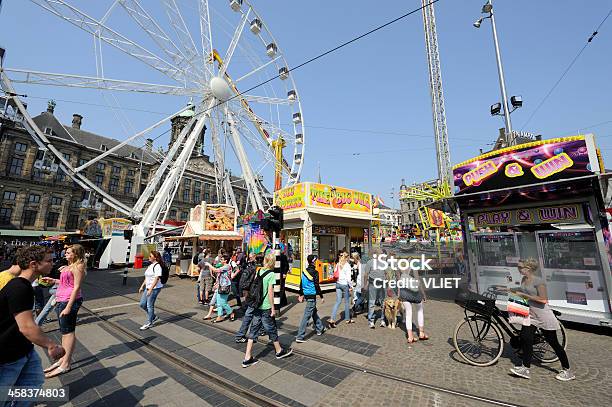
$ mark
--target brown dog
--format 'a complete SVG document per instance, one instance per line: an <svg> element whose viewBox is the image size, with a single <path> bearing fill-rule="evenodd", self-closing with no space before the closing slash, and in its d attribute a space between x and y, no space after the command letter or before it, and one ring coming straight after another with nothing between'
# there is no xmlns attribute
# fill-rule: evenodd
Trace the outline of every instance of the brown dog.
<svg viewBox="0 0 612 407"><path fill-rule="evenodd" d="M389 297L384 300L384 314L387 321L388 325L391 329L395 329L396 325L398 312L399 312L402 305L401 304L400 299L396 298Z"/></svg>

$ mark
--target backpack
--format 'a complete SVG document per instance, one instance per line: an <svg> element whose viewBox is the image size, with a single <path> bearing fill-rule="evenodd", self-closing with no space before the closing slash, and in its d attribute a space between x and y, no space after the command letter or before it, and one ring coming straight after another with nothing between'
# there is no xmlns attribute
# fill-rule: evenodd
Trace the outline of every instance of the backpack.
<svg viewBox="0 0 612 407"><path fill-rule="evenodd" d="M267 294L263 292L263 279L274 270L268 270L261 275L258 275L254 278L250 288L247 300L249 305L257 309L261 306Z"/></svg>
<svg viewBox="0 0 612 407"><path fill-rule="evenodd" d="M240 274L239 287L240 292L245 291L249 291L252 284L256 275L256 268L255 264L251 264L247 263L243 270Z"/></svg>
<svg viewBox="0 0 612 407"><path fill-rule="evenodd" d="M168 280L169 276L169 267L164 263L158 263L160 266L162 270L162 274L160 278L160 280L162 284L166 284Z"/></svg>

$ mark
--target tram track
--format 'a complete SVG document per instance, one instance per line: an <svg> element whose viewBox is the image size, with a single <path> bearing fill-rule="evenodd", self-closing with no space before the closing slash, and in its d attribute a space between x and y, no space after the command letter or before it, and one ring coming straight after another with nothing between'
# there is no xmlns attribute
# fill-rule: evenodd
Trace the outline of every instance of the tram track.
<svg viewBox="0 0 612 407"><path fill-rule="evenodd" d="M465 392L423 382L392 374L379 370L366 368L360 365L325 355L321 355L311 352L299 349L293 348L293 353L316 361L323 362L339 367L393 381L399 383L413 386L441 393L474 401L486 403L493 405L507 407L526 407L520 404L512 403L492 398ZM196 323L228 334L229 337L232 341L235 334L234 330L219 325L221 324L211 324L194 318L191 320ZM117 326L118 330L122 331L131 338L139 341L154 348L159 348L144 341L139 337L113 322L105 320L100 316L95 315L106 322ZM138 302L138 300L108 288L94 285L86 282L85 284L108 292L131 301ZM182 367L189 369L194 368L186 361L169 353L169 359L177 359L177 363ZM156 309L161 310L176 317L181 317L181 314L168 308L156 305ZM235 388L235 384L215 376L215 381L222 380L222 386ZM276 403L274 404L257 404L260 405L266 405L283 406L277 401L261 396L266 401ZM284 329L279 329L279 331L287 334L292 334ZM203 370L203 374L207 374L204 370L196 367L196 370Z"/></svg>
<svg viewBox="0 0 612 407"><path fill-rule="evenodd" d="M81 306L84 310L114 332L120 337L138 342L140 346L139 350L143 350L148 353L147 357L148 361L152 357L179 369L202 384L211 388L215 391L245 406L284 407L288 405L262 395L251 389L245 388L211 371L205 369L187 360L168 351L161 347L147 341L116 323L85 306ZM168 310L163 311L177 315L176 313ZM125 295L125 298L131 299Z"/></svg>

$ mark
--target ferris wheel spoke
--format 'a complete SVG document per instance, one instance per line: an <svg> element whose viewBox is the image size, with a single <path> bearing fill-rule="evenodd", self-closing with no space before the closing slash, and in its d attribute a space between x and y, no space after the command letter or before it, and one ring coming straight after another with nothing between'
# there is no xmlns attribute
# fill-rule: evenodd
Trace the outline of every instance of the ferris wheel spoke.
<svg viewBox="0 0 612 407"><path fill-rule="evenodd" d="M83 88L88 88L113 91L128 91L133 92L161 94L179 96L201 96L202 92L200 89L179 87L175 86L167 85L145 83L79 75L65 74L42 72L18 69L12 69L6 68L5 71L15 74L11 81L18 83Z"/></svg>
<svg viewBox="0 0 612 407"><path fill-rule="evenodd" d="M102 154L87 162L75 169L75 172L80 172L118 150L132 141L143 136L145 134L165 123L186 110L190 109L190 106L187 106L179 111L159 121L153 125L144 130L139 132L120 143L110 149L106 151Z"/></svg>
<svg viewBox="0 0 612 407"><path fill-rule="evenodd" d="M223 59L223 64L219 73L220 78L224 76L230 63L243 31L244 31L244 27L248 19L250 12L250 8L244 13L240 22L235 31L231 41L224 58Z"/></svg>
<svg viewBox="0 0 612 407"><path fill-rule="evenodd" d="M139 60L180 83L184 83L186 79L183 70L165 60L114 30L71 5L67 4L64 0L29 0L44 9L94 36L98 35L100 40Z"/></svg>
<svg viewBox="0 0 612 407"><path fill-rule="evenodd" d="M277 55L277 56L273 58L267 62L259 66L241 77L232 81L236 84L249 77L259 71L263 69L264 69L270 65L274 64L277 60L281 58L281 55Z"/></svg>
<svg viewBox="0 0 612 407"><path fill-rule="evenodd" d="M232 113L226 105L225 107L225 112L226 118L229 124L229 129L231 144L241 166L243 179L247 185L248 189L252 191L254 200L258 210L265 210L262 198L259 192L251 166L241 141L237 126Z"/></svg>
<svg viewBox="0 0 612 407"><path fill-rule="evenodd" d="M124 9L131 17L163 51L166 55L172 59L176 66L182 70L185 77L190 77L193 81L198 82L203 75L200 67L194 63L193 57L186 56L183 52L160 26L156 21L140 4L138 0L119 0L119 2Z"/></svg>
<svg viewBox="0 0 612 407"><path fill-rule="evenodd" d="M201 64L200 54L192 36L186 24L182 14L175 0L162 0L165 7L167 16L182 47L183 52L186 54L186 58L201 69L199 63ZM207 79L205 75L204 79Z"/></svg>
<svg viewBox="0 0 612 407"><path fill-rule="evenodd" d="M215 75L214 71L213 50L214 50L213 46L211 25L209 5L208 4L208 0L199 0L198 4L199 10L199 17L201 41L203 61L203 65L206 67L211 77Z"/></svg>
<svg viewBox="0 0 612 407"><path fill-rule="evenodd" d="M224 161L223 152L220 145L219 138L220 125L222 121L219 114L219 108L213 108L211 114L210 126L212 147L213 149L214 161L215 181L218 200L221 197L223 190L222 180L224 179Z"/></svg>
<svg viewBox="0 0 612 407"><path fill-rule="evenodd" d="M246 100L246 101L251 102L267 104L276 105L289 105L295 102L287 98L286 99L280 98L276 98L264 96L252 95L243 94L240 96Z"/></svg>

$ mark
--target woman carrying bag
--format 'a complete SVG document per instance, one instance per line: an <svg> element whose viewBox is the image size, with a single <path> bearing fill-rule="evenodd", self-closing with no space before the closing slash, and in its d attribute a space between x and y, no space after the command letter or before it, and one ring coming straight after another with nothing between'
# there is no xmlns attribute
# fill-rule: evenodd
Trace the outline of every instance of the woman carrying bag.
<svg viewBox="0 0 612 407"><path fill-rule="evenodd" d="M547 293L544 280L537 276L538 262L534 259L520 260L517 267L522 277L520 288L514 289L504 289L527 300L529 309L528 322L522 326L521 331L522 365L513 367L509 370L513 375L528 379L530 378L530 369L533 352L533 344L535 329L539 328L548 344L552 347L561 362L562 370L557 374L556 379L562 381L569 381L575 379L575 375L571 371L566 351L560 344L557 337L557 330L560 329L559 323L548 303Z"/></svg>
<svg viewBox="0 0 612 407"><path fill-rule="evenodd" d="M408 338L407 339L408 345L419 340L428 340L429 338L424 329L424 303L426 300L426 295L417 270L406 270L401 273L399 277L405 282L406 288L399 288L399 297L404 306L404 313L406 330ZM414 337L412 326L412 307L413 303L417 309L417 320L419 332L418 338Z"/></svg>
<svg viewBox="0 0 612 407"><path fill-rule="evenodd" d="M230 273L231 267L229 263L230 261L230 256L225 255L221 257L221 266L217 268L208 263L206 264L210 269L213 272L218 274L217 281L217 292L216 296L217 308L217 318L211 322L215 323L225 320L223 316L224 309L232 322L236 318L232 308L228 303L228 298L231 291L231 284Z"/></svg>
<svg viewBox="0 0 612 407"><path fill-rule="evenodd" d="M350 310L350 301L351 303L350 292L352 291L351 272L352 272L351 267L348 261L349 256L346 251L341 251L340 253L338 262L335 267L334 274L334 278L336 278L336 301L332 311L331 317L328 323L331 328L335 328L337 323L336 318L336 314L344 296L345 299L345 311L344 318L347 319L347 323L354 323L354 321L351 317Z"/></svg>

